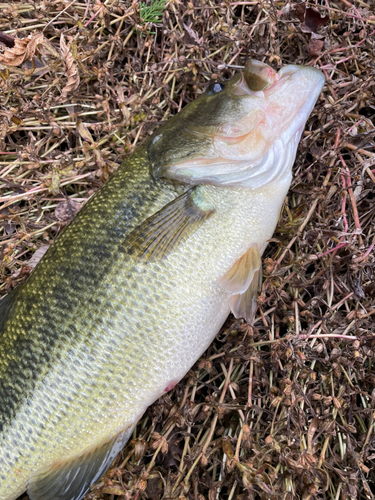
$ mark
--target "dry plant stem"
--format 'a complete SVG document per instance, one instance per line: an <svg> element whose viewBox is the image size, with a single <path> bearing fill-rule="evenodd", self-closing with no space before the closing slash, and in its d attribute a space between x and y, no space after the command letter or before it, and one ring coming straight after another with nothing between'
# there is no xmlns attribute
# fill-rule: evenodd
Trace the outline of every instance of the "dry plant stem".
<svg viewBox="0 0 375 500"><path fill-rule="evenodd" d="M315 211L319 201L317 198L313 203L308 212L303 222L300 226L297 231L297 233L291 240L288 245L277 260L275 265L279 266L287 253L293 245L299 236L303 231L307 225L310 219ZM328 183L331 173L329 170L323 183L323 187L325 187Z"/></svg>
<svg viewBox="0 0 375 500"><path fill-rule="evenodd" d="M357 340L357 338L356 336L352 336L335 334L326 334L322 333L320 334L310 335L308 334L304 335L299 335L300 340L301 339L320 338L333 338L351 340Z"/></svg>
<svg viewBox="0 0 375 500"><path fill-rule="evenodd" d="M179 471L182 475L183 474L184 466L184 458L189 448L190 438L190 436L187 436L185 440L183 451L179 467ZM193 388L192 394L190 400L191 403L194 403L194 400L197 388L196 383ZM191 432L191 428L189 425L188 430L189 435Z"/></svg>
<svg viewBox="0 0 375 500"><path fill-rule="evenodd" d="M252 405L252 394L253 376L253 370L254 366L253 364L253 360L250 360L249 376L248 387L248 396L247 407L251 407Z"/></svg>
<svg viewBox="0 0 375 500"><path fill-rule="evenodd" d="M186 475L184 479L187 483L194 469L201 458L201 457L205 455L214 433L218 418L216 413L213 419L210 430L208 435L203 446L202 450L194 462L192 466ZM230 361L230 363L225 381L218 404L222 404L224 400L227 389L230 383L230 377L232 372L233 366L233 357Z"/></svg>
<svg viewBox="0 0 375 500"><path fill-rule="evenodd" d="M342 164L345 170L347 178L347 184L349 195L351 201L356 230L357 228L358 234L361 230L361 226L359 220L358 212L354 195L352 187L351 179L349 170L341 154L339 154L339 157Z"/></svg>
<svg viewBox="0 0 375 500"><path fill-rule="evenodd" d="M155 462L157 456L161 450L162 447L164 443L162 439L161 442L159 446L157 448L155 452L152 457L151 461L146 470L146 473L149 473L153 466ZM162 436L163 439L166 440L170 433L171 433L175 426L175 424L172 424L168 429Z"/></svg>
<svg viewBox="0 0 375 500"><path fill-rule="evenodd" d="M220 405L223 403L226 393L227 390L230 383L230 379L233 368L233 357L230 361L230 363L225 381L218 404ZM212 439L215 429L218 417L216 413L212 422L210 431L205 443L202 449L202 454L205 454L210 443Z"/></svg>

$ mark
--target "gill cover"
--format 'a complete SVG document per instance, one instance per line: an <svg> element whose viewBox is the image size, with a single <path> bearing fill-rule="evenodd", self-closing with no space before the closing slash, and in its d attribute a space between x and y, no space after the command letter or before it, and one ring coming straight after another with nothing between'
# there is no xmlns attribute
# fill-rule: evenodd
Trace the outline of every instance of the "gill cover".
<svg viewBox="0 0 375 500"><path fill-rule="evenodd" d="M306 121L314 105L324 83L324 75L314 68L301 66L285 66L277 73L271 67L258 61L249 60L242 72L238 74L224 85L215 84L158 130L151 138L148 149L152 176L168 178L192 185L204 183L240 187L257 188L281 176L290 169L294 161L298 143Z"/></svg>

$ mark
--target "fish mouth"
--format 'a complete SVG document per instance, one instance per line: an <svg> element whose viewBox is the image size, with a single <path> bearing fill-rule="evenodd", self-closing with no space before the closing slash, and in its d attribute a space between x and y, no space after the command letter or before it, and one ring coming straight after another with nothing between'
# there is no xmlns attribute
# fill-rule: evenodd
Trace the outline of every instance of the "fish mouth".
<svg viewBox="0 0 375 500"><path fill-rule="evenodd" d="M279 130L284 129L286 133L282 134L284 139L290 138L303 129L307 118L312 110L325 82L324 74L315 67L290 65L282 67L278 72L266 64L256 60L249 60L246 64L244 69L239 75L238 79L230 89L231 95L244 99L257 99L260 111L257 115L258 121L254 120L254 112L241 120L241 125L237 128L238 132L229 135L225 133L217 134L217 138L226 142L234 144L243 141L250 132L257 126L267 125L271 118L276 122ZM276 128L270 123L270 132Z"/></svg>
<svg viewBox="0 0 375 500"><path fill-rule="evenodd" d="M298 66L290 65L282 68L278 73L279 79L270 87L264 92L268 93L268 98L271 98L272 93L278 91L278 86L285 85L288 91L289 86L293 89L300 93L298 101L287 127L285 131L281 134L280 138L285 144L291 140L297 135L299 140L305 126L307 119L312 111L325 83L325 78L323 73L319 70L313 67L307 66Z"/></svg>
<svg viewBox="0 0 375 500"><path fill-rule="evenodd" d="M315 101L321 90L325 80L321 71L313 67L307 66L287 65L282 67L278 72L265 63L251 59L246 62L245 69L241 71L239 81L232 87L232 95L254 95L267 98L272 94L280 90L280 88L286 85L292 85L297 76L299 78L302 73L306 73L306 84L308 83L309 90L314 93ZM311 81L307 82L308 78Z"/></svg>

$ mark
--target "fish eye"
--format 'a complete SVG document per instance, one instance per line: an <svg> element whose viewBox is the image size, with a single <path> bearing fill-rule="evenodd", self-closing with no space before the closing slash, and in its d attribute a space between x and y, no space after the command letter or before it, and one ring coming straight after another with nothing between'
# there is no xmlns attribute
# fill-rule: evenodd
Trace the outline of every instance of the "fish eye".
<svg viewBox="0 0 375 500"><path fill-rule="evenodd" d="M208 88L209 93L218 93L222 91L224 89L225 85L221 83L212 83Z"/></svg>

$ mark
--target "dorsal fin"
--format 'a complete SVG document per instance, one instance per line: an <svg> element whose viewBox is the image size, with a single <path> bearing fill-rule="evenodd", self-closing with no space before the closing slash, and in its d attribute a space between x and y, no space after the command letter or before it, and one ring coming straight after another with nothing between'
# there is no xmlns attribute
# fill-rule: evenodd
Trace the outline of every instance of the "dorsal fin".
<svg viewBox="0 0 375 500"><path fill-rule="evenodd" d="M16 297L22 285L19 286L19 287L11 291L6 297L1 300L0 305L0 336L7 320L10 316L13 310L14 305Z"/></svg>
<svg viewBox="0 0 375 500"><path fill-rule="evenodd" d="M162 258L167 255L181 242L198 229L203 222L214 213L213 209L204 199L201 193L200 186L195 186L175 199L134 229L126 239L124 245L125 251L129 254L145 260L150 260L154 261Z"/></svg>
<svg viewBox="0 0 375 500"><path fill-rule="evenodd" d="M222 286L233 293L230 302L231 310L236 318L243 318L248 322L252 321L256 310L257 302L257 295L260 288L262 279L261 268L261 258L259 253L258 246L254 244L236 261L232 267L223 277L219 282Z"/></svg>
<svg viewBox="0 0 375 500"><path fill-rule="evenodd" d="M29 496L30 500L80 500L88 490L90 486L102 476L130 437L134 427L132 426L101 446L92 449L83 454L68 461L55 464L51 467L42 470L33 475L28 484L27 492Z"/></svg>

